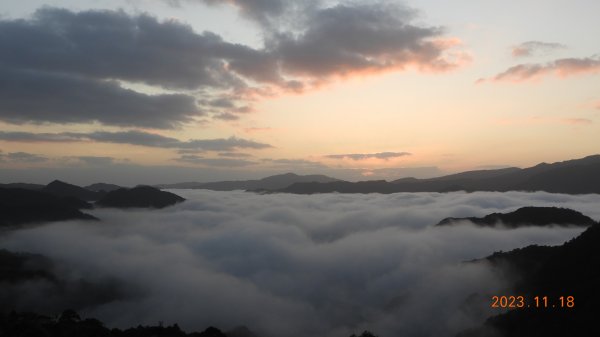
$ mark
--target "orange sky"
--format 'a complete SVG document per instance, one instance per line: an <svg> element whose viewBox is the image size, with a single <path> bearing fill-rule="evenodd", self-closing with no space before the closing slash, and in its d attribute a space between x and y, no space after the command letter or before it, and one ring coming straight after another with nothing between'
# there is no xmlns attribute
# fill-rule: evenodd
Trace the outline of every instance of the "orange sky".
<svg viewBox="0 0 600 337"><path fill-rule="evenodd" d="M323 173L350 179L395 179L407 175L425 177L464 170L512 166L524 167L600 153L600 46L593 36L600 26L591 9L600 9L594 1L554 1L508 2L492 1L486 7L473 0L462 0L460 11L441 1L408 2L337 2L293 7L283 0L278 8L254 8L246 3L210 6L184 1L175 6L166 1L148 2L108 0L103 2L45 1L22 2L9 0L3 7L0 30L13 32L1 41L11 52L0 60L4 91L0 106L0 170L3 181L48 179L48 173L66 176L79 169L79 180L115 180L121 170L141 170L140 183L161 179L170 167L186 173L180 178L202 181L256 177L279 172ZM105 171L106 177L93 176Z"/></svg>

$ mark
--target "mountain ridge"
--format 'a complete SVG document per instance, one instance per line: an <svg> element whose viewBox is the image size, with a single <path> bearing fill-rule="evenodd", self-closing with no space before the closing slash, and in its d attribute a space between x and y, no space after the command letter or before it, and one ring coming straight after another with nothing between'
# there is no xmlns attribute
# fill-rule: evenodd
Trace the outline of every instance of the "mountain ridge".
<svg viewBox="0 0 600 337"><path fill-rule="evenodd" d="M510 191L543 191L551 193L580 194L600 193L600 155L592 155L587 157L548 164L542 163L525 169L511 168L506 168L495 170L485 170L469 171L440 177L424 179L410 178L403 178L389 182L382 180L353 182L339 181L321 183L309 182L299 182L273 192L299 194L336 193L387 193L410 192L443 192L464 191L468 192L483 191L505 192Z"/></svg>
<svg viewBox="0 0 600 337"><path fill-rule="evenodd" d="M197 182L190 182L171 184L166 184L156 185L154 186L163 189L205 189L219 191L246 190L275 190L283 188L297 182L325 182L340 181L338 179L319 174L305 175L300 175L289 172L287 173L269 176L261 179L247 180L233 180L210 182L203 183Z"/></svg>

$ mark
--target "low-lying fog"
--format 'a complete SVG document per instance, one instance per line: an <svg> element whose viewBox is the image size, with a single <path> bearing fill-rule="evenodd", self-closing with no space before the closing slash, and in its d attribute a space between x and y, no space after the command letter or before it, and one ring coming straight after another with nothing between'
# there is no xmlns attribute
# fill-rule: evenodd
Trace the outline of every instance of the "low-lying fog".
<svg viewBox="0 0 600 337"><path fill-rule="evenodd" d="M91 211L101 222L64 222L11 232L0 237L0 248L43 254L59 262L67 277L94 280L113 278L128 283L135 294L122 300L82 310L82 316L99 318L110 327L128 327L140 324L177 323L185 330L202 330L211 325L224 330L243 324L261 336L344 336L367 329L381 337L404 336L444 336L482 322L490 313L488 295L496 293L504 283L484 265L464 264L460 261L484 257L498 250L508 250L532 244L559 244L578 235L584 229L568 228L526 228L511 230L477 228L470 226L432 227L444 217L482 216L494 212L512 211L523 206L556 206L573 208L597 220L600 216L599 195L574 196L540 193L429 193L378 195L327 194L306 196L281 194L263 195L241 192L217 192L202 190L172 190L189 200L168 209L125 211L107 209Z"/></svg>

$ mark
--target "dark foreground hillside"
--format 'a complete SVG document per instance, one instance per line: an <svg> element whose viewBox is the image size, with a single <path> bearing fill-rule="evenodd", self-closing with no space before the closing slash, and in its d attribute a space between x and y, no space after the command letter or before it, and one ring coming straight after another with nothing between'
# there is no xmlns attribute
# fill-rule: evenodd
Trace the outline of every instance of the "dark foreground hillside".
<svg viewBox="0 0 600 337"><path fill-rule="evenodd" d="M23 313L12 312L7 314L0 313L0 336L7 337L259 337L246 327L241 326L225 332L213 327L209 327L201 332L186 333L176 324L169 326L164 326L160 323L155 326L139 326L121 330L116 328L109 329L99 320L92 318L82 319L74 310L66 310L57 317L50 317L27 312ZM364 331L359 337L378 337L368 331ZM354 333L351 337L358 337Z"/></svg>
<svg viewBox="0 0 600 337"><path fill-rule="evenodd" d="M10 227L19 226L25 224L79 219L84 220L92 220L96 218L79 210L82 208L91 208L90 204L76 198L55 196L44 192L17 188L15 189L0 188L0 227L12 226Z"/></svg>
<svg viewBox="0 0 600 337"><path fill-rule="evenodd" d="M516 308L488 319L482 327L460 333L457 337L521 337L544 336L600 336L599 306L600 302L600 223L596 223L576 238L560 246L552 247L532 246L503 253L495 253L486 259L512 280L512 288L500 295L520 295L524 297L526 306L522 308ZM571 308L567 304L568 296L572 296ZM534 299L537 295L540 299L537 307ZM547 296L547 306L542 298Z"/></svg>

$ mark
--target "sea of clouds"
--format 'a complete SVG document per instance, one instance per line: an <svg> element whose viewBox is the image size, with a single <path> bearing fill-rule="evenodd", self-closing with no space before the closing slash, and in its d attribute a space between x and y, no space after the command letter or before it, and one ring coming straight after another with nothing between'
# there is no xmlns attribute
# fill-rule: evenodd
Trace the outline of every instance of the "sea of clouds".
<svg viewBox="0 0 600 337"><path fill-rule="evenodd" d="M73 279L100 280L115 279L126 284L131 294L116 301L86 308L80 313L86 317L97 317L111 327L128 327L140 324L177 323L185 330L203 330L211 324L225 330L243 324L262 337L348 336L367 329L380 336L449 336L468 327L481 324L485 318L498 313L489 308L489 297L506 287L505 281L486 264L462 263L501 250L505 251L531 244L561 244L583 232L582 228L523 228L514 230L479 228L469 225L434 227L444 217L482 216L494 212L508 212L523 206L557 206L575 209L595 219L600 219L600 195L575 196L544 193L432 193L291 195L287 194L262 195L238 191L172 190L188 201L162 210L132 210L98 209L90 212L103 220L61 222L5 233L0 238L0 248L42 254L56 261L65 277Z"/></svg>

